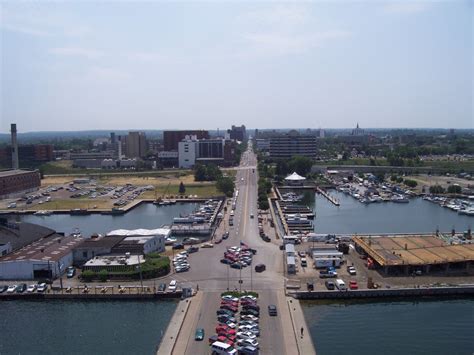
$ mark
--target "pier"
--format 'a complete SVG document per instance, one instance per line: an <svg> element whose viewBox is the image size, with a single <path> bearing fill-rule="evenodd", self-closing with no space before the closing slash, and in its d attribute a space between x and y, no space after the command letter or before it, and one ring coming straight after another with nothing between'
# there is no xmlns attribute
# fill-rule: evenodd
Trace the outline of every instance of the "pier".
<svg viewBox="0 0 474 355"><path fill-rule="evenodd" d="M320 193L322 195L332 203L336 206L340 206L340 204L338 200L319 187L316 187L316 192Z"/></svg>

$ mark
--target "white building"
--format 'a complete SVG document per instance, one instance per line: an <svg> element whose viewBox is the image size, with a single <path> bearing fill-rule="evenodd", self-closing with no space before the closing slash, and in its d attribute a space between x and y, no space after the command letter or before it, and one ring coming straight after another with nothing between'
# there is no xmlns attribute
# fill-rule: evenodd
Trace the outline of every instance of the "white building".
<svg viewBox="0 0 474 355"><path fill-rule="evenodd" d="M43 238L5 256L0 259L0 279L21 280L46 279L46 278L53 279L64 273L67 267L72 265L73 261L73 248L84 240L76 237L64 237L54 233L53 235Z"/></svg>
<svg viewBox="0 0 474 355"><path fill-rule="evenodd" d="M178 143L178 159L180 168L190 168L194 166L196 161L197 155L197 142L198 144L197 136L193 135L194 136L187 136L183 140Z"/></svg>
<svg viewBox="0 0 474 355"><path fill-rule="evenodd" d="M112 253L123 253L127 252L143 254L147 254L153 252L165 252L165 240L170 234L172 230L165 228L159 228L151 230L146 229L128 230L123 229L111 231L112 232L107 233L107 237L112 236L124 236L124 239L116 245L112 247Z"/></svg>

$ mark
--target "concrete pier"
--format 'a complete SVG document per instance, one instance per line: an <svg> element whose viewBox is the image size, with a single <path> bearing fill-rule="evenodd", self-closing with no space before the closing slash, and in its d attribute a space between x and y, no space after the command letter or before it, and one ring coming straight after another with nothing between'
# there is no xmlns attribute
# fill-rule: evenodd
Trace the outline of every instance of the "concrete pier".
<svg viewBox="0 0 474 355"><path fill-rule="evenodd" d="M339 206L340 204L338 200L319 187L316 187L316 191L322 195L336 206Z"/></svg>

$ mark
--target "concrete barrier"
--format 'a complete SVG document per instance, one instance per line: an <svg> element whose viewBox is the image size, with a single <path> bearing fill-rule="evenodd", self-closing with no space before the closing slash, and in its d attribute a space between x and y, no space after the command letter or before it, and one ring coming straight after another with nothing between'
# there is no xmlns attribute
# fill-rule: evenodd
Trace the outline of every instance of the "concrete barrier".
<svg viewBox="0 0 474 355"><path fill-rule="evenodd" d="M469 297L474 295L474 285L472 286L448 287L413 288L389 289L361 290L335 291L315 291L311 292L305 291L288 293L295 298L308 300L315 299L353 299L376 298L389 298L412 297L437 297L450 296Z"/></svg>

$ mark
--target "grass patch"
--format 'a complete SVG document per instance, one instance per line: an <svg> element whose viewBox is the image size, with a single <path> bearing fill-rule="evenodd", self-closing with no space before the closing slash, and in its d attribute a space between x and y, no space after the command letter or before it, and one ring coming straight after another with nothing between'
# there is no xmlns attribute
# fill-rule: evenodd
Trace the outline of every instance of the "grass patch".
<svg viewBox="0 0 474 355"><path fill-rule="evenodd" d="M199 184L185 185L186 190L184 195L196 195L199 197L207 197L220 196L223 194L217 190L215 183L201 183ZM156 186L155 191L147 191L141 195L141 198L153 199L159 197L173 196L181 195L179 192L179 183L178 185L162 186Z"/></svg>
<svg viewBox="0 0 474 355"><path fill-rule="evenodd" d="M55 200L41 204L27 205L26 210L68 210L76 208L81 208L92 209L96 206L96 208L101 209L109 209L113 207L113 201L100 199L95 200L89 199L65 199L61 200Z"/></svg>
<svg viewBox="0 0 474 355"><path fill-rule="evenodd" d="M249 291L245 292L231 291L226 291L221 294L221 296L232 295L230 296L235 297L240 298L240 297L248 295L258 298L258 294L257 292Z"/></svg>

